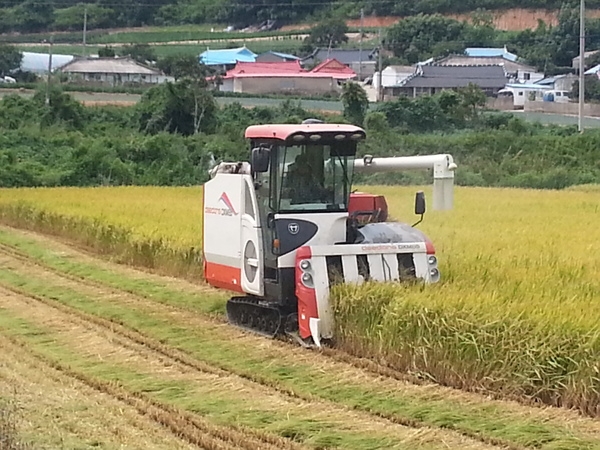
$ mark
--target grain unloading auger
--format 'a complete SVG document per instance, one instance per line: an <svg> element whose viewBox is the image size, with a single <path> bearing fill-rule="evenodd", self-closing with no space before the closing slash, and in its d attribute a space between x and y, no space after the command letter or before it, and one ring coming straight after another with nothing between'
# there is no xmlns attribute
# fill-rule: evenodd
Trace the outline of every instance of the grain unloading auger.
<svg viewBox="0 0 600 450"><path fill-rule="evenodd" d="M422 232L410 225L397 222L387 222L387 206L384 197L360 193L351 193L352 172L364 173L418 169L432 169L434 178L433 209L452 209L455 162L451 155L436 155L405 157L355 159L358 142L366 138L365 130L355 126L317 123L295 125L260 125L247 128L245 135L250 141L250 162L221 163L211 171L211 179L204 185L203 242L205 279L210 285L239 293L227 302L228 319L233 324L269 336L285 332L305 343L320 346L322 341L333 337L333 316L329 301L329 287L336 282L360 283L365 280L391 281L420 279L427 283L437 282L440 278L434 246ZM416 193L415 213L422 216L426 209L423 193Z"/></svg>

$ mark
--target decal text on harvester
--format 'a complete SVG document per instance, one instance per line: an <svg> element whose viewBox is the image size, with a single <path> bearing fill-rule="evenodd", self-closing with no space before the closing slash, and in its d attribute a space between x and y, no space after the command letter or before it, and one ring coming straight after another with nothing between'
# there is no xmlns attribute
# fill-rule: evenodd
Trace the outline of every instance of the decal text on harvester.
<svg viewBox="0 0 600 450"><path fill-rule="evenodd" d="M225 206L225 208L213 207L205 207L205 214L217 215L226 216L233 216L238 214L232 204L227 194L223 192L218 201L223 203Z"/></svg>

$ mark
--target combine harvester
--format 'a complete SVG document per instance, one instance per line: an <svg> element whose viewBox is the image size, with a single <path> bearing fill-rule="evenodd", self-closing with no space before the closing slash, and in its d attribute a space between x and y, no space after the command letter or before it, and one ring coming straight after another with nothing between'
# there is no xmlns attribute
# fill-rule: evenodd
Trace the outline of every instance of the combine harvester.
<svg viewBox="0 0 600 450"><path fill-rule="evenodd" d="M323 341L333 338L333 315L329 300L329 287L336 282L360 283L365 280L387 281L420 279L427 283L437 282L440 278L434 246L422 232L407 224L396 222L386 222L388 213L385 197L361 193L351 193L352 174L421 169L432 169L434 179L433 209L452 209L455 164L451 155L375 158L368 156L356 160L357 144L366 138L366 132L358 126L306 122L302 124L249 126L244 134L250 141L250 162L221 163L211 170L211 178L203 187L203 242L205 279L211 286L240 293L227 302L229 323L272 337L286 332L305 345L321 346ZM425 211L424 193L416 192L415 213L422 218Z"/></svg>

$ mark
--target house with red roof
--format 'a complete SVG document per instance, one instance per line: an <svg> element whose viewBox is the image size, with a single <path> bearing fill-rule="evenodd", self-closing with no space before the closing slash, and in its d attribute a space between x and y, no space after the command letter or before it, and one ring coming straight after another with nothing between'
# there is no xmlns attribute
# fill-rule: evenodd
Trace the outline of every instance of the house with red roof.
<svg viewBox="0 0 600 450"><path fill-rule="evenodd" d="M356 74L350 69L335 60L326 61L310 71L304 70L297 59L293 61L273 62L239 62L221 78L220 91L230 92L260 94L283 93L314 94L321 94L339 91L341 82L354 78Z"/></svg>
<svg viewBox="0 0 600 450"><path fill-rule="evenodd" d="M319 64L311 70L311 73L316 73L327 74L338 80L344 80L344 81L356 78L357 75L355 71L346 65L341 63L335 59L328 59L323 62Z"/></svg>

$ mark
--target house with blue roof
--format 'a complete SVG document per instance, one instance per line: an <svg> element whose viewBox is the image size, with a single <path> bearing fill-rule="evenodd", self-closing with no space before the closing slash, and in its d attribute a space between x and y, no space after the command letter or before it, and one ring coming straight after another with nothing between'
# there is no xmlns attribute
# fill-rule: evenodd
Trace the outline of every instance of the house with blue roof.
<svg viewBox="0 0 600 450"><path fill-rule="evenodd" d="M239 62L256 62L257 54L256 54L244 46L239 48L212 50L208 49L199 56L199 62L205 65L226 70L232 69Z"/></svg>
<svg viewBox="0 0 600 450"><path fill-rule="evenodd" d="M489 48L471 47L465 49L465 55L469 57L478 58L495 58L500 57L509 61L517 62L518 56L508 51L506 47L500 48Z"/></svg>

